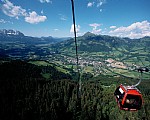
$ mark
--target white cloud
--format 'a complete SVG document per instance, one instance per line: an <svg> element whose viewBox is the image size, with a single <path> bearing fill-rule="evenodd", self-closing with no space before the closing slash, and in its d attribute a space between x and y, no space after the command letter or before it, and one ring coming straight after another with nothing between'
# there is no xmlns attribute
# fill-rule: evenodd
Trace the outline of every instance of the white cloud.
<svg viewBox="0 0 150 120"><path fill-rule="evenodd" d="M44 22L47 18L46 16L41 16L39 15L34 11L30 12L29 11L29 15L25 17L25 21L31 23L32 24L36 24L40 22Z"/></svg>
<svg viewBox="0 0 150 120"><path fill-rule="evenodd" d="M91 7L95 5L97 7L101 7L105 2L106 4L106 0L93 0L93 2L88 2L87 7Z"/></svg>
<svg viewBox="0 0 150 120"><path fill-rule="evenodd" d="M89 2L87 5L87 7L91 7L94 6L94 2Z"/></svg>
<svg viewBox="0 0 150 120"><path fill-rule="evenodd" d="M100 34L100 33L102 29L96 29L100 26L102 25L97 23L93 23L88 25L92 27L92 33L96 34Z"/></svg>
<svg viewBox="0 0 150 120"><path fill-rule="evenodd" d="M39 15L34 11L27 13L27 11L20 6L16 6L8 0L1 0L4 4L2 6L2 10L4 14L10 17L15 17L13 18L19 19L19 17L24 17L26 22L33 24L36 24L40 22L44 22L47 18L46 16L41 16ZM43 11L41 11L41 14L43 14ZM45 0L48 2L49 2L49 0Z"/></svg>
<svg viewBox="0 0 150 120"><path fill-rule="evenodd" d="M4 23L2 24L8 23L13 24L13 22L2 19L0 19L0 23Z"/></svg>
<svg viewBox="0 0 150 120"><path fill-rule="evenodd" d="M106 0L97 0L97 7L101 7L105 2L106 4Z"/></svg>
<svg viewBox="0 0 150 120"><path fill-rule="evenodd" d="M52 3L52 1L50 0L38 0L42 3Z"/></svg>
<svg viewBox="0 0 150 120"><path fill-rule="evenodd" d="M109 34L112 35L122 37L136 38L140 38L146 36L150 36L150 22L146 21L141 21L143 22L136 22L132 24L129 26L125 27L123 26L110 31Z"/></svg>
<svg viewBox="0 0 150 120"><path fill-rule="evenodd" d="M3 19L0 19L0 23L5 23L8 22Z"/></svg>
<svg viewBox="0 0 150 120"><path fill-rule="evenodd" d="M2 5L2 9L3 13L11 17L15 17L17 20L19 17L20 16L26 16L26 14L27 14L25 9L24 9L19 6L12 5L14 4L12 3L11 2L7 0L6 0L1 1L5 3Z"/></svg>
<svg viewBox="0 0 150 120"><path fill-rule="evenodd" d="M117 27L115 26L110 26L111 29L115 29Z"/></svg>
<svg viewBox="0 0 150 120"><path fill-rule="evenodd" d="M93 28L92 33L96 34L100 34L102 30L103 29L94 29Z"/></svg>
<svg viewBox="0 0 150 120"><path fill-rule="evenodd" d="M60 30L56 28L55 30L54 28L54 31L58 31Z"/></svg>
<svg viewBox="0 0 150 120"><path fill-rule="evenodd" d="M65 15L61 14L59 14L60 18L60 20L65 21L67 20L67 17Z"/></svg>
<svg viewBox="0 0 150 120"><path fill-rule="evenodd" d="M101 13L103 10L101 6L106 3L106 0L93 0L92 2L88 2L87 6L88 8L91 7L97 7Z"/></svg>
<svg viewBox="0 0 150 120"><path fill-rule="evenodd" d="M102 9L100 9L100 12L102 12Z"/></svg>
<svg viewBox="0 0 150 120"><path fill-rule="evenodd" d="M95 23L93 23L91 24L88 25L95 28L95 29L101 25L102 24Z"/></svg>
<svg viewBox="0 0 150 120"><path fill-rule="evenodd" d="M42 9L41 14L43 14L44 13Z"/></svg>
<svg viewBox="0 0 150 120"><path fill-rule="evenodd" d="M99 7L104 3L100 2L98 4L97 2L97 7Z"/></svg>
<svg viewBox="0 0 150 120"><path fill-rule="evenodd" d="M77 34L80 30L80 25L75 25L76 30ZM74 33L74 24L71 25L70 33Z"/></svg>
<svg viewBox="0 0 150 120"><path fill-rule="evenodd" d="M64 17L59 18L64 21L68 20Z"/></svg>

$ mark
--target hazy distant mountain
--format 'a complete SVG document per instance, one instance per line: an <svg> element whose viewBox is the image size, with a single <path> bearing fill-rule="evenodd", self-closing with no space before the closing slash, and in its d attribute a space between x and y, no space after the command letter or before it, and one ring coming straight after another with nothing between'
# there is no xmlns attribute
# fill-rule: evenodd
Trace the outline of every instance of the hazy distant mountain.
<svg viewBox="0 0 150 120"><path fill-rule="evenodd" d="M36 37L26 36L22 33L20 31L10 30L2 29L4 30L0 30L0 42L6 43L11 42L15 43L15 42L19 43L35 45L40 44L52 44L63 41L64 40L69 39L67 38L55 38L51 36L47 37L42 37L40 38Z"/></svg>
<svg viewBox="0 0 150 120"><path fill-rule="evenodd" d="M55 43L59 42L70 39L70 37L57 38L55 37L50 36L46 37L42 37L40 38L42 42L44 41L48 43L50 42L51 43Z"/></svg>

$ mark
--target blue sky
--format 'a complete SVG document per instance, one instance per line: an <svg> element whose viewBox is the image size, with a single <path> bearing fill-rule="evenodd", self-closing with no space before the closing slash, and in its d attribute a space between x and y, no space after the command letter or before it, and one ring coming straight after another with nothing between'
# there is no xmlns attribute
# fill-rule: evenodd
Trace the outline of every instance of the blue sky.
<svg viewBox="0 0 150 120"><path fill-rule="evenodd" d="M116 36L122 37L139 38L146 36L150 36L150 0L74 0L75 6L76 26L78 37L89 31L90 32L97 34ZM34 36L39 37L43 36L64 37L73 36L72 16L71 5L71 0L0 0L0 29L11 29L18 30L22 32L28 36Z"/></svg>

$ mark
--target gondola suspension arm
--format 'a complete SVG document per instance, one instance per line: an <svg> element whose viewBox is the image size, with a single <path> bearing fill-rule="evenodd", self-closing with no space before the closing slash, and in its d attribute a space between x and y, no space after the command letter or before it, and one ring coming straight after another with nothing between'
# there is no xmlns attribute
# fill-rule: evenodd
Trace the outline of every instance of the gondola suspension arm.
<svg viewBox="0 0 150 120"><path fill-rule="evenodd" d="M142 77L144 71L145 72L149 72L149 69L145 67L141 68L139 68L137 69L139 73L140 71L140 79L137 84L131 86L135 87L139 85L141 83L142 79L143 75Z"/></svg>

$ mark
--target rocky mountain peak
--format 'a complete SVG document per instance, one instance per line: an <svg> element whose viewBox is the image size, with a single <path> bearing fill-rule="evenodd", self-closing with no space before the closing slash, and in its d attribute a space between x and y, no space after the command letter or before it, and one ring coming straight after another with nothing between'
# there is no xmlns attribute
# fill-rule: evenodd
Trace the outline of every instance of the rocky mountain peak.
<svg viewBox="0 0 150 120"><path fill-rule="evenodd" d="M19 31L14 30L10 29L9 30L3 29L1 31L0 29L0 33L1 35L14 36L24 36L24 34Z"/></svg>

